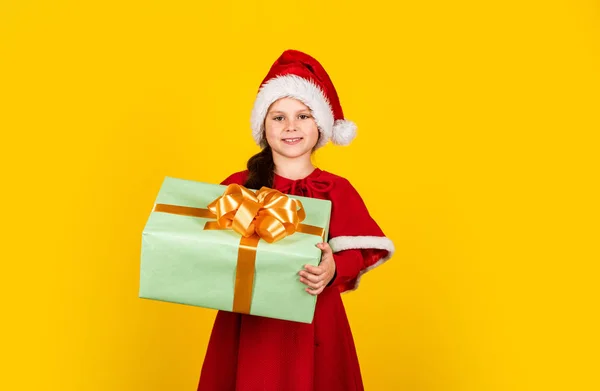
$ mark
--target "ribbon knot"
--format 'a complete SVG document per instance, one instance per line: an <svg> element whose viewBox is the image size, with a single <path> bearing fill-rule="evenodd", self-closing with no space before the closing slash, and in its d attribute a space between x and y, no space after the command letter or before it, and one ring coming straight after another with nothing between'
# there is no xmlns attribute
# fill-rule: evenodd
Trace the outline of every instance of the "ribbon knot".
<svg viewBox="0 0 600 391"><path fill-rule="evenodd" d="M225 229L230 228L244 237L250 237L255 234L268 243L273 243L295 233L306 216L302 203L298 200L290 198L279 191L265 187L262 188L255 193L248 189L237 184L230 184L222 195L209 204L207 208L216 216L216 221L207 223L211 226L207 229Z"/></svg>
<svg viewBox="0 0 600 391"><path fill-rule="evenodd" d="M314 196L314 192L325 193L330 191L333 187L333 183L331 180L323 179L315 179L308 177L300 180L293 181L289 184L285 186L281 189L282 192L297 195L312 197Z"/></svg>

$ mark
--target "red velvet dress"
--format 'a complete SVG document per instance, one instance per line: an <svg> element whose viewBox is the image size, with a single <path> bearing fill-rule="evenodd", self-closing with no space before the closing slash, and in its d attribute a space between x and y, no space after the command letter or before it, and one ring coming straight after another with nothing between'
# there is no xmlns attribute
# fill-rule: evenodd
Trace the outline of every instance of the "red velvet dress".
<svg viewBox="0 0 600 391"><path fill-rule="evenodd" d="M329 243L332 248L336 265L336 274L330 285L318 296L313 323L307 324L221 311L217 314L209 342L198 386L199 391L344 391L363 390L360 368L352 334L340 294L345 291L356 289L361 275L390 258L394 250L393 245L369 214L359 194L346 179L316 168L310 175L303 179L294 181L275 174L273 187L283 193L332 200L332 211L330 225ZM222 184L244 184L247 177L247 170L229 176Z"/></svg>

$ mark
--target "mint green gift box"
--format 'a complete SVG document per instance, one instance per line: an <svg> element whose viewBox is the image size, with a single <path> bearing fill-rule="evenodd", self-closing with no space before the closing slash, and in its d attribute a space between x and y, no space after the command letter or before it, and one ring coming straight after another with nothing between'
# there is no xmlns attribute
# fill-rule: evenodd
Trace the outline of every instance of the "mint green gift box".
<svg viewBox="0 0 600 391"><path fill-rule="evenodd" d="M197 217L161 212L152 210L142 234L139 298L155 300L227 311L233 311L236 271L241 235L231 229L217 230L205 230L205 223L216 219L209 217ZM312 323L317 298L305 291L306 285L300 282L298 273L307 264L318 266L321 256L321 250L315 246L324 239L317 235L297 232L272 244L260 239L257 246L251 297L250 314L266 317L306 323ZM223 195L227 186L167 177L163 181L154 205L163 204L205 209L213 201ZM307 217L301 223L324 228L324 238L328 238L331 205L330 201L304 197L287 195L302 202Z"/></svg>

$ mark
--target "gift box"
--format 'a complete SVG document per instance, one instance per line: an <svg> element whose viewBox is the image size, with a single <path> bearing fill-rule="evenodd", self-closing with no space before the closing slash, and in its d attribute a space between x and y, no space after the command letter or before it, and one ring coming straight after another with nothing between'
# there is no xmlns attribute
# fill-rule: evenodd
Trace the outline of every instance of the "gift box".
<svg viewBox="0 0 600 391"><path fill-rule="evenodd" d="M153 209L143 231L142 240L139 297L148 299L242 313L306 323L312 322L317 297L305 292L306 285L299 281L298 273L307 264L318 266L322 252L315 244L325 241L328 236L331 201L283 194L268 188L256 190L237 185L226 186L168 177L162 183Z"/></svg>

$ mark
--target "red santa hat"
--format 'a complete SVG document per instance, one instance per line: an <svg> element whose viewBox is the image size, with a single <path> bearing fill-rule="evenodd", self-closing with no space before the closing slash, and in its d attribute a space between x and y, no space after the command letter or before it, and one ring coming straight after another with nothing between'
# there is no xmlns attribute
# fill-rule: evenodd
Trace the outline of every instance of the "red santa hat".
<svg viewBox="0 0 600 391"><path fill-rule="evenodd" d="M253 136L257 144L264 147L267 143L263 136L264 132L264 121L268 110L272 103L282 98L287 97L298 99L310 108L321 135L317 148L322 147L330 140L337 145L347 145L355 138L357 127L352 121L346 120L335 88L327 73L318 61L309 55L296 50L286 50L275 62L262 82L252 110L251 121Z"/></svg>

